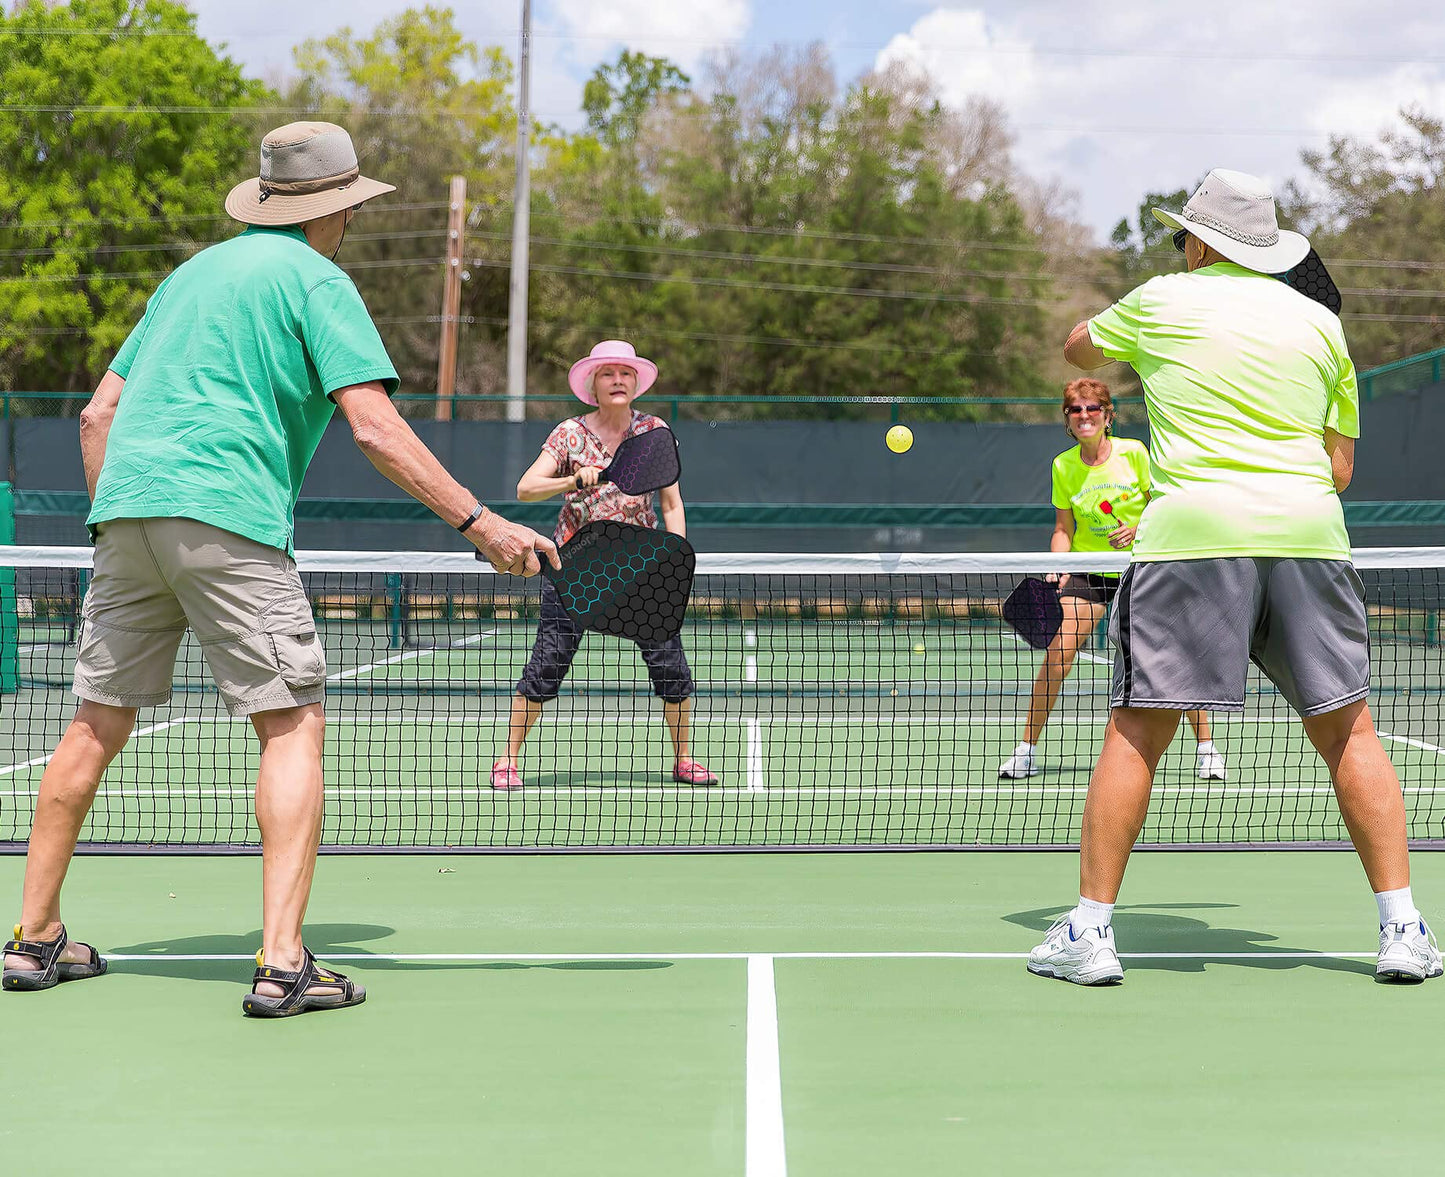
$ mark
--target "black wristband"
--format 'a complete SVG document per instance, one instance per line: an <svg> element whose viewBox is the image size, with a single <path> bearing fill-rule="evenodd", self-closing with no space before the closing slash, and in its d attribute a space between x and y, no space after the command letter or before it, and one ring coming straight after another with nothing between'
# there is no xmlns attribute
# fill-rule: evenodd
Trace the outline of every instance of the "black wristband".
<svg viewBox="0 0 1445 1177"><path fill-rule="evenodd" d="M464 533L481 518L487 509L478 501L471 513L457 528L458 531Z"/></svg>

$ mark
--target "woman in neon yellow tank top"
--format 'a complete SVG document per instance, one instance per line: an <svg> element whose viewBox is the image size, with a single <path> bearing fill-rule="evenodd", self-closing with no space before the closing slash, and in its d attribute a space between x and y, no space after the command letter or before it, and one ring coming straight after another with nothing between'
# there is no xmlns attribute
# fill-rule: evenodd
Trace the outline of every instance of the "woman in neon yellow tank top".
<svg viewBox="0 0 1445 1177"><path fill-rule="evenodd" d="M1057 515L1049 550L1056 552L1097 552L1129 549L1150 494L1149 452L1141 441L1112 437L1113 407L1108 385L1091 377L1072 380L1064 389L1063 408L1066 431L1079 443L1053 460L1052 499ZM1065 618L1036 675L1023 739L999 769L1000 778L1023 778L1041 772L1036 747L1062 687L1082 647L1101 620L1118 589L1118 574L1052 574L1049 579L1058 583ZM1197 775L1202 779L1225 779L1225 761L1212 742L1207 712L1187 712L1198 741Z"/></svg>

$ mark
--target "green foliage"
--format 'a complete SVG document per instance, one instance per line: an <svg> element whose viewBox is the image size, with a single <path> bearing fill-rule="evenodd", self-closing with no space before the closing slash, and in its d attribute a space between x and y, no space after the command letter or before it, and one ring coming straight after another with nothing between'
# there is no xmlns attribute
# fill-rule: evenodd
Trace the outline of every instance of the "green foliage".
<svg viewBox="0 0 1445 1177"><path fill-rule="evenodd" d="M1112 253L1109 296L1116 298L1158 274L1181 268L1183 262L1171 243L1172 231L1154 217L1151 210L1156 207L1172 210L1181 209L1202 178L1193 185L1168 192L1148 192L1137 206L1132 223L1128 218L1120 219L1111 235Z"/></svg>
<svg viewBox="0 0 1445 1177"><path fill-rule="evenodd" d="M194 16L171 0L74 0L63 6L28 0L0 19L0 93L42 110L0 111L0 340L0 380L8 388L56 391L88 391L136 321L161 276L229 225L220 205L230 185L255 169L256 135L248 121L212 117L207 107L250 107L266 100L266 91L194 34ZM33 35L100 29L84 35ZM164 30L179 36L129 35ZM124 113L86 108L129 107Z"/></svg>
<svg viewBox="0 0 1445 1177"><path fill-rule="evenodd" d="M839 95L826 60L809 50L795 58L773 56L715 79L708 98L659 88L652 97L654 117L637 120L636 173L603 156L592 201L537 220L563 229L540 261L586 272L540 288L566 313L534 324L534 356L551 369L547 384L559 383L563 366L607 334L627 334L661 361L660 392L802 398L814 395L1031 396L1040 384L1026 345L1040 340L1048 288L1040 255L1011 247L1033 243L1021 207L1001 183L962 195L938 161L933 146L944 112L932 101L917 101L865 79ZM806 406L721 408L706 415L806 415ZM621 62L595 76L595 93L627 66ZM935 415L960 416L956 408L940 406Z"/></svg>
<svg viewBox="0 0 1445 1177"><path fill-rule="evenodd" d="M287 102L348 128L366 174L396 185L397 193L370 203L352 224L338 261L350 270L382 332L407 393L435 392L450 178L463 176L478 232L507 236L495 222L499 213L510 219L512 155L516 126L511 64L500 48L481 48L460 34L452 10L430 7L404 10L363 36L346 27L324 39L307 41L294 52L298 73ZM506 301L506 270L479 268L471 272L464 290L463 315L495 316ZM464 365L461 391L482 391L466 383L467 369L481 370L481 364Z"/></svg>
<svg viewBox="0 0 1445 1177"><path fill-rule="evenodd" d="M1400 111L1401 126L1386 133L1378 144L1347 138L1332 138L1327 152L1305 152L1304 161L1318 195L1311 201L1295 189L1302 219L1313 229L1312 239L1342 290L1347 337L1358 368L1375 366L1441 346L1445 317L1445 298L1441 294L1445 260L1445 123L1415 107Z"/></svg>
<svg viewBox="0 0 1445 1177"><path fill-rule="evenodd" d="M589 133L611 148L634 142L645 117L651 112L661 97L686 93L692 80L670 61L624 49L615 63L599 66L584 87L582 101Z"/></svg>

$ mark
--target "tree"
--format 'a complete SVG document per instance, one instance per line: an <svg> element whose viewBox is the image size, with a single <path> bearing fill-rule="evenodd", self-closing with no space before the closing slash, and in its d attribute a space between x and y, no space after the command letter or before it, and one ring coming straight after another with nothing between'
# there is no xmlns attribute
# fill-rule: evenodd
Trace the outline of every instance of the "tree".
<svg viewBox="0 0 1445 1177"><path fill-rule="evenodd" d="M372 202L354 223L339 261L356 280L400 373L404 394L435 393L449 184L453 174L467 178L470 211L469 250L487 264L470 266L463 288L463 319L494 319L506 316L507 280L505 244L510 228L511 166L517 116L510 96L512 65L500 48L481 48L458 31L452 10L428 7L403 11L362 36L345 27L328 37L303 43L295 52L298 75L289 88L287 103L347 127L366 172L397 186L397 193ZM502 352L488 326L463 328L457 392L499 392L489 374L500 369ZM430 404L401 401L398 406L417 415L431 412Z"/></svg>
<svg viewBox="0 0 1445 1177"><path fill-rule="evenodd" d="M0 92L24 105L0 115L0 304L0 379L6 388L39 391L89 391L140 315L146 299L165 274L202 245L231 230L221 206L228 187L256 169L257 135L248 109L266 101L266 90L195 35L195 17L172 0L73 0L64 6L26 0L8 16L0 12Z"/></svg>
<svg viewBox="0 0 1445 1177"><path fill-rule="evenodd" d="M1400 111L1400 125L1385 132L1378 143L1332 136L1328 150L1302 153L1314 193L1297 184L1291 191L1296 213L1341 288L1345 303L1343 317L1356 366L1371 367L1445 345L1445 295L1440 288L1445 256L1445 122L1416 106Z"/></svg>
<svg viewBox="0 0 1445 1177"><path fill-rule="evenodd" d="M583 88L582 106L587 118L587 131L599 141L613 148L629 145L635 141L644 120L663 96L686 93L692 80L671 61L624 49L615 62L598 66Z"/></svg>
<svg viewBox="0 0 1445 1177"><path fill-rule="evenodd" d="M772 395L806 400L815 395L1002 395L1037 392L1038 372L1030 356L1040 338L1049 282L1022 209L1003 178L996 125L971 138L931 94L867 77L841 93L822 47L720 58L711 68L707 92L660 92L637 127L635 180L602 189L598 216L560 247L587 276L571 279L569 320L548 342L548 354L557 365L605 329L634 331L662 358L661 392L744 394L762 404L709 410L708 415L796 415L799 405L766 406ZM625 199L633 216L607 215L607 201ZM967 416L956 407L938 406L938 416Z"/></svg>

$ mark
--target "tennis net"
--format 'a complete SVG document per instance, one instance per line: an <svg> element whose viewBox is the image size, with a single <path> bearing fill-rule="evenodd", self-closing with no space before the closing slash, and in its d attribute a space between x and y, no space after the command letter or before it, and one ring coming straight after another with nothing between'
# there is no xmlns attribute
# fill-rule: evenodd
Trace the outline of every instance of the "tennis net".
<svg viewBox="0 0 1445 1177"><path fill-rule="evenodd" d="M325 845L339 849L1056 846L1075 844L1087 785L1107 716L1111 656L1099 627L1084 646L1040 743L1041 774L1008 781L997 772L1019 738L1040 656L1000 620L1001 602L1026 573L1121 569L1119 555L702 555L683 639L695 688L688 715L690 755L720 776L716 786L675 784L669 726L635 646L589 633L561 689L524 744L520 790L493 790L489 770L505 747L516 685L531 653L539 617L539 582L495 575L466 554L308 552L298 561L328 659ZM81 841L108 848L254 848L259 840L250 807L259 749L246 721L228 717L191 635L182 644L171 702L141 712L133 739L105 776ZM1185 723L1162 763L1142 844L1216 846L1338 843L1346 837L1327 777L1299 722L1269 682L1252 669L1245 712L1211 716L1226 779L1199 779L1193 737ZM68 692L91 556L87 548L0 548L0 842L14 850L28 835L41 775L76 703ZM1438 623L1445 596L1445 549L1364 549L1355 554L1369 600L1376 721L1404 784L1412 839L1445 840L1445 663Z"/></svg>

